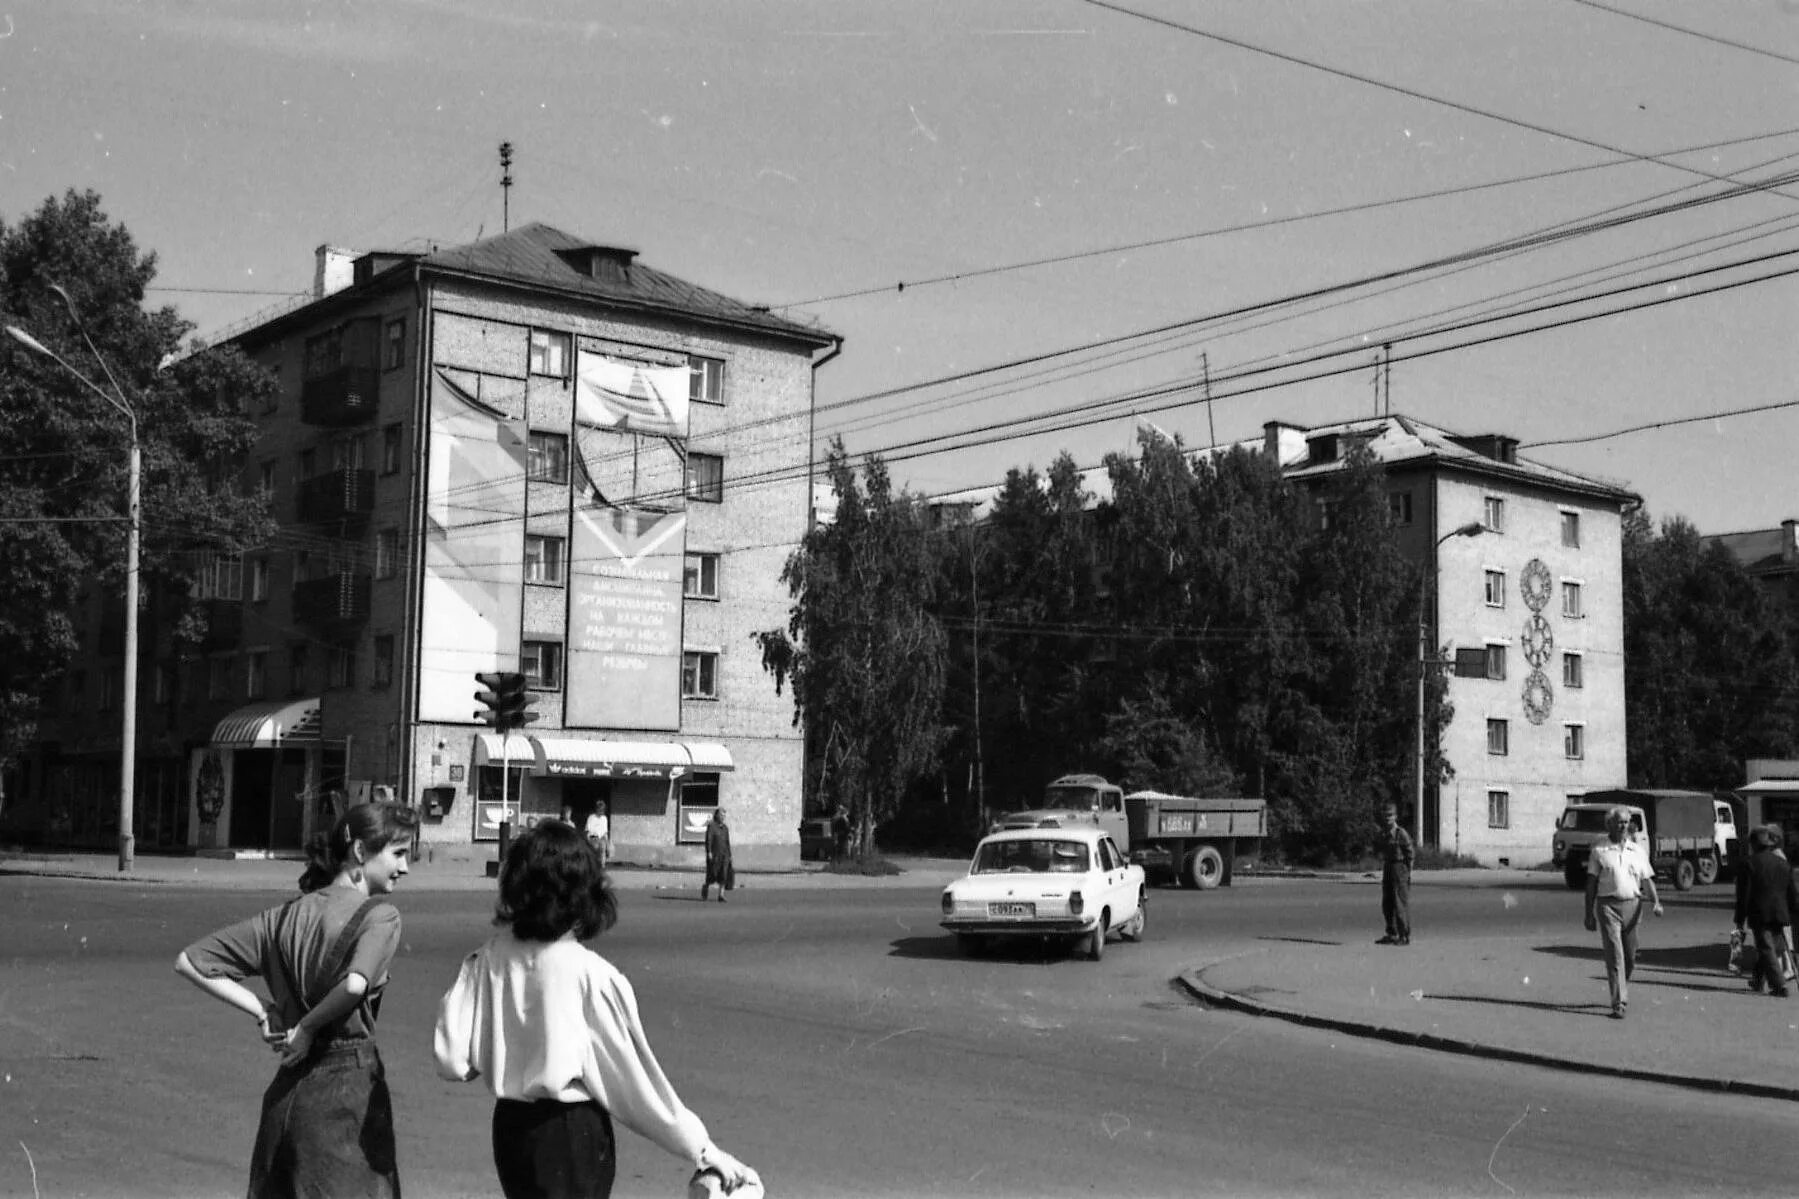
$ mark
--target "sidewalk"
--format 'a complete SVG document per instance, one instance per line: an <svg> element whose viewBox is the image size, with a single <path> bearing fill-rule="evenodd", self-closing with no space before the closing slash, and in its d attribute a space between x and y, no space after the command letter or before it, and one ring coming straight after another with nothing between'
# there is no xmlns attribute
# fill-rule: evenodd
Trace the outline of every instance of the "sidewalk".
<svg viewBox="0 0 1799 1199"><path fill-rule="evenodd" d="M1748 991L1746 977L1727 973L1725 930L1712 930L1702 942L1688 923L1656 922L1647 917L1626 1020L1613 1021L1597 933L1587 933L1576 920L1564 929L1434 942L1426 935L1403 947L1296 937L1199 965L1181 974L1180 983L1206 1003L1349 1034L1449 1052L1761 1097L1799 1101L1799 998L1780 1000Z"/></svg>

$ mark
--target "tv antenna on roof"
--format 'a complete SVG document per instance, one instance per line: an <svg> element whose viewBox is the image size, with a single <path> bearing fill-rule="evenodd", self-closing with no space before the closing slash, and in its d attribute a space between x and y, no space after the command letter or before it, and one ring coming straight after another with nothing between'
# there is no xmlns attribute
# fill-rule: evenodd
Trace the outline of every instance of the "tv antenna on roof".
<svg viewBox="0 0 1799 1199"><path fill-rule="evenodd" d="M500 144L499 151L502 174L501 184L503 197L503 232L509 232L509 193L513 180L510 170L512 161L512 144L508 141Z"/></svg>

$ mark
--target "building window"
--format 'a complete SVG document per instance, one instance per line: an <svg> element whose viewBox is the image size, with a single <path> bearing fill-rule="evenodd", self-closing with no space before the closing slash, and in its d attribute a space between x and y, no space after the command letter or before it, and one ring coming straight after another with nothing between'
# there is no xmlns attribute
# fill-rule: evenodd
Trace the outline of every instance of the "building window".
<svg viewBox="0 0 1799 1199"><path fill-rule="evenodd" d="M559 537L529 534L525 538L524 574L526 583L561 585L563 580L564 539Z"/></svg>
<svg viewBox="0 0 1799 1199"><path fill-rule="evenodd" d="M715 600L719 598L718 579L720 555L716 553L691 553L686 553L683 582L683 593L685 597Z"/></svg>
<svg viewBox="0 0 1799 1199"><path fill-rule="evenodd" d="M683 699L718 699L717 669L719 656L716 652L688 651L683 653L682 686Z"/></svg>
<svg viewBox="0 0 1799 1199"><path fill-rule="evenodd" d="M1391 523L1396 526L1410 526L1413 522L1413 494L1409 491L1392 492L1388 494L1389 515Z"/></svg>
<svg viewBox="0 0 1799 1199"><path fill-rule="evenodd" d="M1506 585L1506 575L1503 571L1487 570L1484 572L1485 584L1485 604L1490 607L1501 608L1505 607Z"/></svg>
<svg viewBox="0 0 1799 1199"><path fill-rule="evenodd" d="M1563 686L1572 689L1578 689L1584 687L1583 660L1582 654L1577 653L1563 653Z"/></svg>
<svg viewBox="0 0 1799 1199"><path fill-rule="evenodd" d="M1487 749L1489 754L1500 756L1509 755L1509 722L1504 719L1489 718L1486 723L1487 729Z"/></svg>
<svg viewBox="0 0 1799 1199"><path fill-rule="evenodd" d="M267 679L267 652L262 650L249 650L245 656L245 664L246 698L254 700L266 697Z"/></svg>
<svg viewBox="0 0 1799 1199"><path fill-rule="evenodd" d="M1487 495L1483 500L1483 516L1482 525L1488 532L1503 532L1505 525L1505 502L1503 498Z"/></svg>
<svg viewBox="0 0 1799 1199"><path fill-rule="evenodd" d="M250 599L254 602L265 602L269 599L270 581L270 562L267 558L258 557L250 561Z"/></svg>
<svg viewBox="0 0 1799 1199"><path fill-rule="evenodd" d="M527 478L532 481L565 484L568 480L568 437L563 434L537 431L529 432L527 450Z"/></svg>
<svg viewBox="0 0 1799 1199"><path fill-rule="evenodd" d="M231 697L232 655L220 655L208 659L207 697L211 700L223 700Z"/></svg>
<svg viewBox="0 0 1799 1199"><path fill-rule="evenodd" d="M721 503L723 498L723 456L690 452L687 457L686 468L686 494L688 498L713 503Z"/></svg>
<svg viewBox="0 0 1799 1199"><path fill-rule="evenodd" d="M1562 615L1570 619L1581 619L1584 615L1582 604L1582 583L1564 580L1562 584L1563 604Z"/></svg>
<svg viewBox="0 0 1799 1199"><path fill-rule="evenodd" d="M376 688L386 688L393 684L394 671L395 637L390 635L376 635L373 640L373 673L372 686Z"/></svg>
<svg viewBox="0 0 1799 1199"><path fill-rule="evenodd" d="M1507 677L1506 672L1506 646L1502 644L1486 644L1485 649L1485 657L1486 677L1491 680L1503 680Z"/></svg>
<svg viewBox="0 0 1799 1199"><path fill-rule="evenodd" d="M525 641L522 646L521 667L529 687L544 690L556 690L560 688L562 671L562 644L551 641Z"/></svg>
<svg viewBox="0 0 1799 1199"><path fill-rule="evenodd" d="M310 646L296 643L289 646L289 692L293 695L303 695L311 689L311 661Z"/></svg>
<svg viewBox="0 0 1799 1199"><path fill-rule="evenodd" d="M1579 724L1567 724L1564 729L1564 752L1566 759L1584 759L1584 726Z"/></svg>
<svg viewBox="0 0 1799 1199"><path fill-rule="evenodd" d="M398 530L394 528L383 528L376 533L374 571L375 578L384 579L393 578L397 573L397 563L399 552L399 537Z"/></svg>
<svg viewBox="0 0 1799 1199"><path fill-rule="evenodd" d="M354 641L333 644L329 649L329 663L327 685L332 688L348 688L354 686L356 675L356 649Z"/></svg>
<svg viewBox="0 0 1799 1199"><path fill-rule="evenodd" d="M533 329L530 334L528 370L531 375L567 379L570 353L571 334Z"/></svg>
<svg viewBox="0 0 1799 1199"><path fill-rule="evenodd" d="M342 329L338 328L306 340L304 348L304 377L310 379L329 374L343 364L342 343Z"/></svg>
<svg viewBox="0 0 1799 1199"><path fill-rule="evenodd" d="M100 711L113 711L119 707L119 695L121 688L121 674L117 674L109 668L99 670L99 696L98 705Z"/></svg>
<svg viewBox="0 0 1799 1199"><path fill-rule="evenodd" d="M402 365L404 353L405 333L405 322L403 318L387 321L384 327L382 354L382 370L387 371L397 369Z"/></svg>
<svg viewBox="0 0 1799 1199"><path fill-rule="evenodd" d="M272 460L261 462L259 476L259 488L265 496L272 495L276 485L276 463Z"/></svg>
<svg viewBox="0 0 1799 1199"><path fill-rule="evenodd" d="M1580 517L1578 513L1563 511L1561 515L1561 533L1562 545L1566 547L1578 548L1580 544Z"/></svg>
<svg viewBox="0 0 1799 1199"><path fill-rule="evenodd" d="M397 423L385 426L382 431L382 449L381 472L389 475L399 473L402 448L402 426Z"/></svg>
<svg viewBox="0 0 1799 1199"><path fill-rule="evenodd" d="M216 600L239 601L243 598L243 560L241 556L207 552L202 554L194 585L195 598Z"/></svg>
<svg viewBox="0 0 1799 1199"><path fill-rule="evenodd" d="M317 453L315 449L309 448L301 451L297 454L298 476L300 480L310 479L317 474Z"/></svg>
<svg viewBox="0 0 1799 1199"><path fill-rule="evenodd" d="M359 434L336 439L331 443L332 469L336 471L359 470L363 468L365 459L364 440Z"/></svg>
<svg viewBox="0 0 1799 1199"><path fill-rule="evenodd" d="M1509 792L1501 790L1491 790L1487 792L1488 812L1488 828L1503 829L1509 828Z"/></svg>
<svg viewBox="0 0 1799 1199"><path fill-rule="evenodd" d="M725 364L723 360L691 354L688 359L690 374L690 402L720 404L724 402L724 378Z"/></svg>

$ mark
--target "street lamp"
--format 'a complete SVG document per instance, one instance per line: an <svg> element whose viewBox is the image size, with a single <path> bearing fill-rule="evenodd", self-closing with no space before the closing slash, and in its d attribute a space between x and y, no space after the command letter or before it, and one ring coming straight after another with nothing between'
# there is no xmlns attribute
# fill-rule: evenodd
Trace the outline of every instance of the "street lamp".
<svg viewBox="0 0 1799 1199"><path fill-rule="evenodd" d="M1435 571L1437 549L1452 538L1480 536L1485 530L1485 525L1474 520L1438 537L1422 567L1420 583L1417 702L1417 734L1414 821L1414 844L1422 848L1426 760L1426 679L1431 657L1429 650L1430 628L1428 609L1428 584Z"/></svg>
<svg viewBox="0 0 1799 1199"><path fill-rule="evenodd" d="M137 418L121 387L85 330L69 294L58 285L49 285L62 299L85 342L117 394L107 392L34 337L14 325L5 326L7 334L28 349L53 359L68 373L125 416L129 425L128 518L126 565L125 631L118 859L119 872L131 871L134 859L134 815L137 694L139 555L141 528L141 459Z"/></svg>

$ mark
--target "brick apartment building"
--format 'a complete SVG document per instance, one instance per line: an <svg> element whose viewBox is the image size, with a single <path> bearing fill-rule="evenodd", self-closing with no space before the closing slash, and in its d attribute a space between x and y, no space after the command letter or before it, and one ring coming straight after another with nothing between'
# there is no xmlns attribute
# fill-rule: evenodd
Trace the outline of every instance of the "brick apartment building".
<svg viewBox="0 0 1799 1199"><path fill-rule="evenodd" d="M652 864L691 861L712 810L727 807L741 865L780 865L798 860L803 738L762 667L750 633L784 623L788 597L778 575L810 519L813 372L841 348L835 334L711 292L636 262L635 255L535 223L497 237L423 254L349 253L321 246L313 299L234 334L232 341L279 376L279 399L264 412L244 483L268 492L280 532L265 550L211 563L200 586L209 627L197 650L160 632L154 597L145 609L136 823L140 847L296 849L343 799L390 795L420 806L425 846L495 839L502 816L526 824L567 807L610 812L615 858ZM40 744L15 773L13 802L49 835L104 845L116 834L117 740L90 713L117 709L122 614L95 600L84 659L49 705ZM522 670L541 719L502 743L475 716L476 671ZM512 767L502 810L501 761Z"/></svg>

